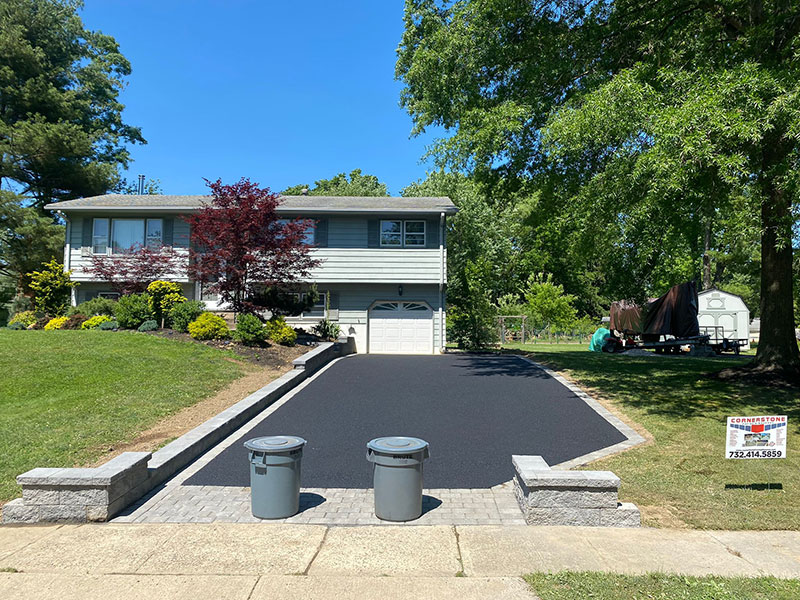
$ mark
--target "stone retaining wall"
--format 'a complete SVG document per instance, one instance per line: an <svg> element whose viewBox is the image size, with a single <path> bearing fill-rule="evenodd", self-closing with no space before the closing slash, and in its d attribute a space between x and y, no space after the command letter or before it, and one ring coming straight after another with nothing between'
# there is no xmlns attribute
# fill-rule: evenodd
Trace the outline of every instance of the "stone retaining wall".
<svg viewBox="0 0 800 600"><path fill-rule="evenodd" d="M355 353L355 340L351 337L333 343L323 343L294 361L294 369L154 453L138 452L125 452L96 468L35 468L17 477L17 481L23 488L23 497L8 502L2 509L2 523L70 522L106 521L173 475L335 358Z"/></svg>
<svg viewBox="0 0 800 600"><path fill-rule="evenodd" d="M515 471L514 491L527 523L531 525L557 525L635 527L640 527L640 512L634 504L618 502L619 477L609 471L569 471L552 469L541 456L526 456L514 455L512 459Z"/></svg>

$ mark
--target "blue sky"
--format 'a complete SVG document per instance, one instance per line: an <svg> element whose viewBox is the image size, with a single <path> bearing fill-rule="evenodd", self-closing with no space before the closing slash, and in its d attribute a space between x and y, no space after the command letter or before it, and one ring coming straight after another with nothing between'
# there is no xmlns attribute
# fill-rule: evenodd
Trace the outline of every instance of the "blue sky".
<svg viewBox="0 0 800 600"><path fill-rule="evenodd" d="M114 36L134 69L122 97L125 121L142 129L148 145L131 147L133 160L126 176L134 181L138 173L161 180L164 193L189 194L206 193L203 177L231 182L245 176L277 191L294 184L308 182L357 168L379 177L394 195L433 167L419 162L434 135L410 139L411 119L398 104L401 83L394 80L395 51L403 31L402 0L380 0L280 2L273 0L86 0L82 16L86 27Z"/></svg>

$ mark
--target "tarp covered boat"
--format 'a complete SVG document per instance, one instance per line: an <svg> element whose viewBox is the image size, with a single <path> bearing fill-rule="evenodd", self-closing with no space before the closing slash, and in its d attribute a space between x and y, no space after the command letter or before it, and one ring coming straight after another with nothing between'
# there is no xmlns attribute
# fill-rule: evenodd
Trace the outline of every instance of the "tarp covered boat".
<svg viewBox="0 0 800 600"><path fill-rule="evenodd" d="M694 280L671 287L667 293L656 299L649 301L643 308L629 301L612 302L610 314L610 329L634 335L640 335L644 341L656 341L662 336L672 336L676 338L687 338L699 336L697 288Z"/></svg>

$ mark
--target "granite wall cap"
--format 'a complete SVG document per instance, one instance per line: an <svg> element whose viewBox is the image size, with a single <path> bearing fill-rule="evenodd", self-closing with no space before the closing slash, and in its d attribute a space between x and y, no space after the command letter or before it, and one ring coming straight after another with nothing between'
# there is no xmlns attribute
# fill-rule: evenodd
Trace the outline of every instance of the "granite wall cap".
<svg viewBox="0 0 800 600"><path fill-rule="evenodd" d="M330 348L334 346L334 342L321 342L316 348L293 360L292 363L296 369L305 369L307 363L315 359Z"/></svg>

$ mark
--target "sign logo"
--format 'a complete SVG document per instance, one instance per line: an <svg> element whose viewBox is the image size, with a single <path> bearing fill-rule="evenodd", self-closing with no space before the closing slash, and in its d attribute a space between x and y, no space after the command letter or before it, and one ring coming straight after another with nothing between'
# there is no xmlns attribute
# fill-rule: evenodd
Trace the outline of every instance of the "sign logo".
<svg viewBox="0 0 800 600"><path fill-rule="evenodd" d="M726 458L733 459L759 459L786 458L786 443L788 423L787 416L776 416L732 417L727 417L726 454Z"/></svg>

